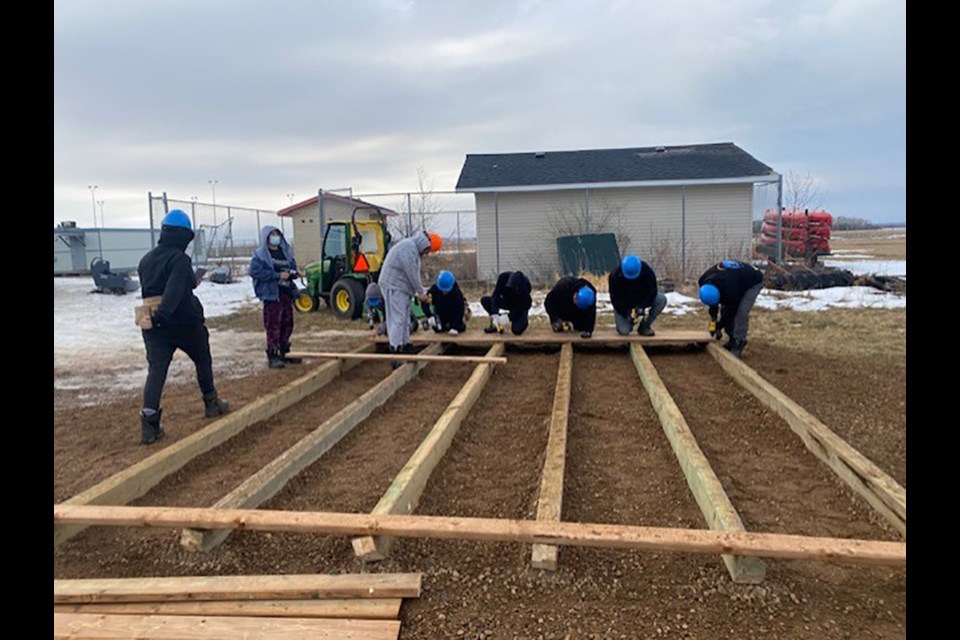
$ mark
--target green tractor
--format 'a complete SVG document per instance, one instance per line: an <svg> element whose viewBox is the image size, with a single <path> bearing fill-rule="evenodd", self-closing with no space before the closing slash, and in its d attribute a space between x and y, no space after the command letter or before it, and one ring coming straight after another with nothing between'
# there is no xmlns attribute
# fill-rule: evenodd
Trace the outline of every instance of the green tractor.
<svg viewBox="0 0 960 640"><path fill-rule="evenodd" d="M306 313L317 310L321 299L340 317L346 319L359 319L363 313L366 285L377 280L382 263L389 249L391 238L383 215L378 207L354 207L350 222L332 222L327 224L322 247L321 260L307 265L305 269L305 289L295 303L296 310ZM356 215L359 210L371 210L376 212L376 221L356 221Z"/></svg>

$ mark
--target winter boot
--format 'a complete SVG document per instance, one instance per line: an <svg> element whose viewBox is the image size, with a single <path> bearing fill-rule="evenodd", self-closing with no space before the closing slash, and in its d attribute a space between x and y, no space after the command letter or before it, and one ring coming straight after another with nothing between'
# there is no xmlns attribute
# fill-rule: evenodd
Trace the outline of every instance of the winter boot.
<svg viewBox="0 0 960 640"><path fill-rule="evenodd" d="M290 345L286 345L281 348L281 353L283 360L286 364L302 364L303 360L299 357L291 357L287 355L291 350Z"/></svg>
<svg viewBox="0 0 960 640"><path fill-rule="evenodd" d="M156 440L162 438L165 434L160 422L162 410L143 409L140 414L141 420L141 444L148 445L152 443Z"/></svg>
<svg viewBox="0 0 960 640"><path fill-rule="evenodd" d="M740 358L746 346L747 342L745 339L734 339L732 345L729 349L730 353L735 357Z"/></svg>
<svg viewBox="0 0 960 640"><path fill-rule="evenodd" d="M655 332L647 321L639 322L638 335L646 337L651 337L655 336Z"/></svg>
<svg viewBox="0 0 960 640"><path fill-rule="evenodd" d="M283 356L278 348L273 348L266 351L268 358L268 364L269 368L274 369L284 368L285 366Z"/></svg>
<svg viewBox="0 0 960 640"><path fill-rule="evenodd" d="M209 418L214 417L228 413L230 409L229 404L226 400L220 399L216 391L206 394L204 394L203 399L205 407L205 416Z"/></svg>

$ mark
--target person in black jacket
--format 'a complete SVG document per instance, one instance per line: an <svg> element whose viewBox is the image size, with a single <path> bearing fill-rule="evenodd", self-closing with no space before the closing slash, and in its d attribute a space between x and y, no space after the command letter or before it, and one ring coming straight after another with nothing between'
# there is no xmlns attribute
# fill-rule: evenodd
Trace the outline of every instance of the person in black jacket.
<svg viewBox="0 0 960 640"><path fill-rule="evenodd" d="M590 282L582 278L576 278L572 276L563 276L546 296L544 305L549 317L553 330L557 332L563 331L565 323L570 323L575 330L581 331L581 338L590 338L595 327L596 315L596 290Z"/></svg>
<svg viewBox="0 0 960 640"><path fill-rule="evenodd" d="M707 269L699 279L701 301L709 307L711 334L718 339L722 339L723 331L727 332L730 340L723 346L736 357L740 357L747 343L747 334L749 326L749 314L762 288L763 273L749 264L734 260L725 260Z"/></svg>
<svg viewBox="0 0 960 640"><path fill-rule="evenodd" d="M654 336L653 323L666 305L666 296L658 291L656 275L650 266L634 255L628 255L622 261L620 266L609 274L608 280L610 297L615 314L616 329L619 335L629 335L637 318L643 318L639 323L638 332L641 336Z"/></svg>
<svg viewBox="0 0 960 640"><path fill-rule="evenodd" d="M469 317L469 308L466 304L464 296L456 281L455 277L451 272L444 270L438 276L437 281L427 292L430 303L422 306L425 313L431 316L431 325L437 333L447 332L452 336L466 331L466 321Z"/></svg>
<svg viewBox="0 0 960 640"><path fill-rule="evenodd" d="M530 280L520 271L511 272L507 271L499 274L493 293L489 296L483 296L480 300L481 305L490 317L490 325L483 330L487 333L494 333L503 329L509 321L513 335L521 335L527 328L529 323L528 316L532 303L531 292L532 288ZM504 309L508 311L506 319L499 313Z"/></svg>
<svg viewBox="0 0 960 640"><path fill-rule="evenodd" d="M158 244L141 259L138 269L143 299L146 305L149 297L160 302L139 320L149 365L141 414L141 444L149 444L165 435L161 423L160 401L169 366L175 351L179 349L186 353L194 363L207 417L214 417L229 412L229 403L219 398L214 383L208 330L205 326L203 307L193 291L199 282L192 268L192 261L185 251L194 236L189 217L182 210L173 210L163 218Z"/></svg>

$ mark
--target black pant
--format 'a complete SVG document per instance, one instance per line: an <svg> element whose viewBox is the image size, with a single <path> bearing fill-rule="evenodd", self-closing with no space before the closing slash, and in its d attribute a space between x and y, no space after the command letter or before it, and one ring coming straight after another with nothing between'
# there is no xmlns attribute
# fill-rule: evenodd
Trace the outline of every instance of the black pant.
<svg viewBox="0 0 960 640"><path fill-rule="evenodd" d="M143 408L158 410L163 389L169 368L174 352L179 349L186 353L195 364L198 383L203 394L215 392L208 329L202 324L170 326L142 331L149 368L144 390Z"/></svg>
<svg viewBox="0 0 960 640"><path fill-rule="evenodd" d="M508 316L511 322L511 330L514 335L521 335L527 328L529 323L528 318L529 308L520 308L518 309L508 309ZM494 309L493 300L491 296L483 296L480 301L481 305L488 314L492 316L500 313L499 309Z"/></svg>

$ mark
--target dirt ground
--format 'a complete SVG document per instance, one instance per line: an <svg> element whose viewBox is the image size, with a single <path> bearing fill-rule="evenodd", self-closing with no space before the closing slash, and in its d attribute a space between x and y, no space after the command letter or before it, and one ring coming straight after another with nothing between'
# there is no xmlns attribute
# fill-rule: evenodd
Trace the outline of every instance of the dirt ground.
<svg viewBox="0 0 960 640"><path fill-rule="evenodd" d="M906 571L768 559L766 583L759 586L732 585L719 557L562 548L556 574L529 569L530 547L523 545L401 539L388 561L366 567L353 557L349 539L303 534L236 533L206 556L181 549L176 531L92 528L54 551L54 578L265 573L423 571L424 595L404 603L401 613L403 638L903 638L906 634ZM670 349L650 354L749 530L891 540L900 538L803 447L788 426L730 380L708 354ZM575 352L563 510L564 520L698 528L706 526L625 350L593 348ZM424 491L419 514L533 518L556 376L557 351L510 350L508 363L498 367ZM750 364L906 486L905 359L876 348L839 356L759 336L744 354ZM275 509L369 511L469 375L471 366L433 363L264 506ZM386 375L386 364L370 363L354 368L309 398L198 459L148 493L138 504L207 506ZM61 501L158 450L137 445L138 392L84 407L71 402L69 390L54 397L54 501ZM204 426L199 395L189 383L165 390L166 446ZM275 371L259 368L246 378L223 380L220 392L238 407L304 373L306 365ZM891 321L887 340L899 340Z"/></svg>

